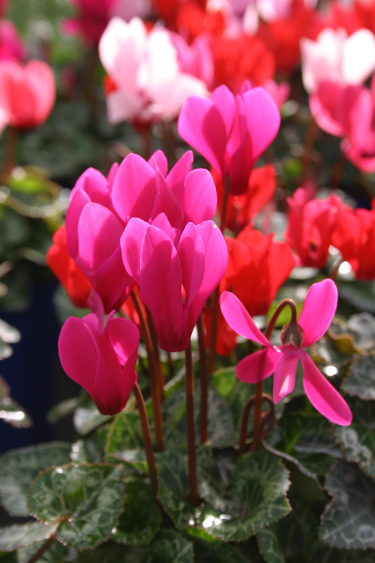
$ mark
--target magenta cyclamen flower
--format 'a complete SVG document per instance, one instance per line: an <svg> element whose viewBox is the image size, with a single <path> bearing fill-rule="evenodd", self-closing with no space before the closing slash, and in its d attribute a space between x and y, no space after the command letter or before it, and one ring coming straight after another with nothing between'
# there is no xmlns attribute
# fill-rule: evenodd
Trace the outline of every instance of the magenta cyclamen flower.
<svg viewBox="0 0 375 563"><path fill-rule="evenodd" d="M95 403L99 411L103 414L115 414L123 409L137 380L135 368L137 359L139 340L139 332L136 326L130 321L120 318L113 318L113 312L108 317L107 322L104 327L104 310L101 315L89 314L81 319L74 317L69 317L61 329L58 344L59 355L62 366L69 377L88 391Z"/></svg>
<svg viewBox="0 0 375 563"><path fill-rule="evenodd" d="M126 269L140 287L141 298L150 311L156 327L160 347L167 351L180 351L187 349L192 331L200 313L208 297L223 277L227 264L228 255L225 241L221 232L211 220L204 221L198 225L189 222L182 232L172 227L164 214L160 214L151 225L139 219L134 218L130 220L121 240L122 255Z"/></svg>
<svg viewBox="0 0 375 563"><path fill-rule="evenodd" d="M216 88L209 99L203 97L191 96L187 99L181 110L178 122L178 131L183 139L204 156L223 180L228 173L231 193L235 195L243 194L247 189L249 177L256 161L262 153L274 139L278 131L280 123L280 114L276 104L268 92L262 88L250 88L249 84L245 82L241 94L234 96L226 86L222 85Z"/></svg>
<svg viewBox="0 0 375 563"><path fill-rule="evenodd" d="M279 402L284 396L293 391L295 384L295 379L298 362L301 361L303 369L303 383L306 394L311 403L321 414L334 423L346 426L351 423L352 415L347 403L323 375L305 350L320 339L328 329L336 310L338 297L337 288L332 280L328 279L321 282L313 284L309 290L297 323L288 325L285 335L283 345L274 347L258 328L242 304L234 294L227 292L223 293L220 300L221 310L226 321L235 332L250 340L255 341L265 347L246 357L237 364L236 374L239 379L248 383L255 383L270 376L274 372L273 397L275 403Z"/></svg>

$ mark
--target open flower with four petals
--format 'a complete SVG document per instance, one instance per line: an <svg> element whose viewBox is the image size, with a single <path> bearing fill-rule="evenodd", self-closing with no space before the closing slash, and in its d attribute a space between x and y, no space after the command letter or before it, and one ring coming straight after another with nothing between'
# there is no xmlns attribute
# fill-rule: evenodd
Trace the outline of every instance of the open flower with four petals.
<svg viewBox="0 0 375 563"><path fill-rule="evenodd" d="M274 346L258 328L238 298L232 293L224 292L220 299L221 309L224 317L233 330L238 334L263 346L262 349L246 357L239 362L236 369L236 374L239 379L248 383L256 383L274 374L273 389L273 399L276 404L294 389L297 366L300 360L303 368L303 385L308 398L316 410L332 422L342 425L350 425L352 418L352 414L346 402L318 369L305 349L317 342L325 333L332 322L337 306L338 294L336 286L332 280L327 279L311 286L306 297L298 322L292 322L283 329L282 336L283 342L281 346Z"/></svg>

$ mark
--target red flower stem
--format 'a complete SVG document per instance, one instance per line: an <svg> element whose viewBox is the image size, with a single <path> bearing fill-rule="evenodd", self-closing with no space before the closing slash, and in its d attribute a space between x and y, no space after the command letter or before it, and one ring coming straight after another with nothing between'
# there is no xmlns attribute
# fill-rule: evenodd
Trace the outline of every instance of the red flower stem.
<svg viewBox="0 0 375 563"><path fill-rule="evenodd" d="M189 341L189 345L185 352L185 356L186 374L185 378L186 396L186 411L187 433L188 459L188 473L190 497L190 502L195 506L197 506L199 502L197 478L195 439L194 406L194 383L192 359L191 345Z"/></svg>
<svg viewBox="0 0 375 563"><path fill-rule="evenodd" d="M243 454L246 450L247 432L251 410L255 403L255 395L253 395L247 402L242 413L240 434L240 438L238 442L238 448L239 454ZM266 401L270 404L270 409L265 413L262 412L262 418L261 423L263 428L266 423L271 419L272 423L274 422L274 413L275 409L272 398L271 396L266 394L267 393L262 393L262 401Z"/></svg>
<svg viewBox="0 0 375 563"><path fill-rule="evenodd" d="M218 319L219 297L219 285L212 294L211 325L211 329L209 353L209 374L211 374L215 371L216 361L216 349L217 331ZM229 175L226 175L224 186L224 191L220 227L221 232L224 232L226 222L227 206L230 187Z"/></svg>
<svg viewBox="0 0 375 563"><path fill-rule="evenodd" d="M198 318L197 324L198 338L199 356L200 378L200 444L206 443L208 439L208 377L206 357L206 353L204 329L202 314Z"/></svg>
<svg viewBox="0 0 375 563"><path fill-rule="evenodd" d="M56 536L54 533L39 549L28 561L27 563L36 563L40 558L49 548L56 540Z"/></svg>
<svg viewBox="0 0 375 563"><path fill-rule="evenodd" d="M159 397L162 402L164 398L164 387L165 383L163 370L161 365L159 353L158 338L156 330L152 316L149 310L147 308L147 317L148 325L150 330L151 340L154 352L156 382L158 389Z"/></svg>
<svg viewBox="0 0 375 563"><path fill-rule="evenodd" d="M153 408L153 413L155 428L155 439L157 451L162 451L164 447L164 441L162 420L161 403L158 389L156 372L155 355L152 341L148 324L144 316L141 305L137 296L133 290L131 296L137 313L139 318L142 337L146 348L149 365L149 370L150 386Z"/></svg>
<svg viewBox="0 0 375 563"><path fill-rule="evenodd" d="M253 440L252 447L255 451L259 449L261 439L262 425L263 379L256 384L255 394L254 411ZM292 299L285 299L278 305L266 327L265 334L266 338L270 339L278 317L282 311L287 306L291 307L292 321L296 323L297 315L296 305Z"/></svg>
<svg viewBox="0 0 375 563"><path fill-rule="evenodd" d="M303 177L304 179L308 178L309 174L309 168L311 160L315 137L317 129L317 126L313 117L311 116L308 124L306 133L303 147L302 160Z"/></svg>
<svg viewBox="0 0 375 563"><path fill-rule="evenodd" d="M150 158L151 154L151 139L150 128L148 127L142 132L143 148L143 157L146 161Z"/></svg>
<svg viewBox="0 0 375 563"><path fill-rule="evenodd" d="M142 393L137 383L133 386L133 391L136 400L140 418L144 446L148 467L151 485L155 498L157 497L158 484L157 481L157 473L152 445L150 429L145 405Z"/></svg>

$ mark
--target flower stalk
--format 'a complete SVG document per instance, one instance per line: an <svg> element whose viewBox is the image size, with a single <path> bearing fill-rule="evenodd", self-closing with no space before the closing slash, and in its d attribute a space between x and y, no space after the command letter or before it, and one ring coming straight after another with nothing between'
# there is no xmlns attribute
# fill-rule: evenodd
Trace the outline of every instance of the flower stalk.
<svg viewBox="0 0 375 563"><path fill-rule="evenodd" d="M143 396L138 384L135 384L133 388L133 393L134 393L140 418L144 446L148 467L151 486L156 499L158 489L157 478L157 474L154 455L152 445L150 429L145 405Z"/></svg>
<svg viewBox="0 0 375 563"><path fill-rule="evenodd" d="M194 383L192 357L191 345L190 342L185 352L186 374L185 378L186 398L186 410L187 432L188 460L188 473L190 497L190 502L195 506L197 506L199 502L196 460L195 437L194 408Z"/></svg>

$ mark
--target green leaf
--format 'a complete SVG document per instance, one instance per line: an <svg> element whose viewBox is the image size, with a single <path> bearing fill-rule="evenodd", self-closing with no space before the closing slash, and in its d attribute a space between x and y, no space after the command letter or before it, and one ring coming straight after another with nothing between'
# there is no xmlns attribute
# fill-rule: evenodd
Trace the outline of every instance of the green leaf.
<svg viewBox="0 0 375 563"><path fill-rule="evenodd" d="M138 413L123 411L116 416L109 429L105 450L106 454L106 460L110 462L122 461L132 465L140 471L147 472L146 460L143 445L143 441L140 421Z"/></svg>
<svg viewBox="0 0 375 563"><path fill-rule="evenodd" d="M362 470L370 477L375 478L375 436L374 429L365 425L360 422L355 421L348 427L337 427L335 430L335 435L341 446L345 457L347 461L358 463Z"/></svg>
<svg viewBox="0 0 375 563"><path fill-rule="evenodd" d="M309 563L317 563L315 562L324 563L373 563L375 560L375 550L368 550L359 552L358 550L351 550L332 548L325 545L320 542L316 542L315 546L308 555L308 559Z"/></svg>
<svg viewBox="0 0 375 563"><path fill-rule="evenodd" d="M148 556L141 560L150 563L194 563L194 551L192 543L185 539L178 533L173 530L167 529L161 531L149 546L146 552Z"/></svg>
<svg viewBox="0 0 375 563"><path fill-rule="evenodd" d="M223 447L231 444L231 439L233 432L233 421L231 413L225 400L209 385L208 394L208 430L209 442L212 446L219 447ZM185 443L186 428L186 399L185 390L177 390L167 399L163 405L163 411L166 429L173 429L173 435L170 431L169 441L174 444L176 439L178 439L177 445L181 445ZM197 381L194 387L194 412L196 435L196 440L199 441L200 400L199 384ZM176 429L180 432L180 436L176 438ZM165 441L168 442L168 436Z"/></svg>
<svg viewBox="0 0 375 563"><path fill-rule="evenodd" d="M193 539L195 555L194 562L197 563L227 563L231 562L236 563L248 563L250 560L244 557L240 550L237 548L219 541L206 541L196 537Z"/></svg>
<svg viewBox="0 0 375 563"><path fill-rule="evenodd" d="M286 411L276 428L267 437L265 443L265 447L277 455L286 460L296 464L299 469L308 476L317 479L317 477L326 473L330 468L334 459L341 459L342 455L338 446L335 442L331 429L331 424L323 417L319 414L309 414L291 411Z"/></svg>
<svg viewBox="0 0 375 563"><path fill-rule="evenodd" d="M57 539L65 545L77 550L92 549L107 539L116 525L123 507L124 497L123 466L113 466L98 464L82 465L70 464L64 466L52 468L39 474L33 482L30 488L28 498L28 506L31 514L43 523L50 524L56 522L60 522L56 535Z"/></svg>
<svg viewBox="0 0 375 563"><path fill-rule="evenodd" d="M40 541L49 539L56 531L57 525L47 526L37 522L31 522L24 524L16 524L2 528L0 528L0 551L10 552L25 546L34 544Z"/></svg>
<svg viewBox="0 0 375 563"><path fill-rule="evenodd" d="M356 396L365 401L375 400L375 356L365 356L353 362L351 372L349 376L342 386L342 390L352 396Z"/></svg>
<svg viewBox="0 0 375 563"><path fill-rule="evenodd" d="M337 463L328 475L326 483L326 489L333 499L327 507L321 519L320 538L324 543L332 547L348 549L362 549L375 548L375 482L365 475L357 465L341 461Z"/></svg>
<svg viewBox="0 0 375 563"><path fill-rule="evenodd" d="M0 420L5 422L16 428L28 428L32 426L32 420L22 407L15 401L10 397L6 397L0 400Z"/></svg>
<svg viewBox="0 0 375 563"><path fill-rule="evenodd" d="M375 290L374 292L375 285L373 281L365 281L363 282L358 280L352 281L348 281L340 280L338 285L340 298L344 299L362 311L366 311L370 313L375 313Z"/></svg>
<svg viewBox="0 0 375 563"><path fill-rule="evenodd" d="M80 435L85 436L112 418L111 416L107 415L102 415L97 408L93 401L87 403L87 405L77 408L74 413L73 422L76 430Z"/></svg>
<svg viewBox="0 0 375 563"><path fill-rule="evenodd" d="M288 477L288 472L283 466L278 458L265 451L248 453L240 459L235 468L232 476L230 486L225 488L225 483L220 483L217 475L212 471L212 483L207 488L208 494L202 495L207 504L201 508L197 517L197 524L201 526L212 536L223 541L244 541L266 526L278 520L290 512L290 506L286 497L286 493L290 485ZM216 494L211 494L216 486Z"/></svg>
<svg viewBox="0 0 375 563"><path fill-rule="evenodd" d="M70 554L68 552L67 548L56 541L38 558L38 563L66 563L69 559ZM44 541L26 547L22 547L17 550L17 559L15 563L29 563L30 560L38 551L45 543Z"/></svg>
<svg viewBox="0 0 375 563"><path fill-rule="evenodd" d="M308 506L300 502L294 501L292 504L292 512L279 521L263 529L258 533L257 538L258 543L261 554L267 563L285 563L285 561L305 561L307 555L315 543L318 522Z"/></svg>
<svg viewBox="0 0 375 563"><path fill-rule="evenodd" d="M132 545L138 545L148 543L157 533L161 525L162 519L159 511L150 485L140 480L127 481L124 510L121 516L115 532L113 532L113 540L117 542Z"/></svg>
<svg viewBox="0 0 375 563"><path fill-rule="evenodd" d="M0 459L0 498L3 505L12 516L28 516L28 511L26 505L26 496L30 483L40 471L57 464L58 465L70 461L70 452L71 448L70 444L64 443L53 442L11 451L3 455Z"/></svg>
<svg viewBox="0 0 375 563"><path fill-rule="evenodd" d="M194 521L195 512L194 508L188 501L189 489L187 471L187 456L185 451L181 449L176 448L155 454L159 483L158 498L178 529L186 527L189 523Z"/></svg>
<svg viewBox="0 0 375 563"><path fill-rule="evenodd" d="M48 412L46 416L48 422L52 424L56 423L68 416L72 414L75 410L80 402L80 397L76 397L68 399L63 401L51 408Z"/></svg>

